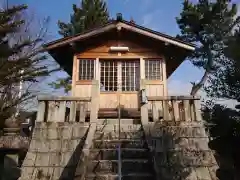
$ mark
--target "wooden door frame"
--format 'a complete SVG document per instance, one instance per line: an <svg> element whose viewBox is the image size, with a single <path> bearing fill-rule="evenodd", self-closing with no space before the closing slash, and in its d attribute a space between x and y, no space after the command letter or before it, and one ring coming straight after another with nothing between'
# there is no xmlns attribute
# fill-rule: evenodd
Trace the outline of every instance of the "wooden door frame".
<svg viewBox="0 0 240 180"><path fill-rule="evenodd" d="M130 94L128 95L132 94L138 96L139 92L140 91L122 91L122 79L121 81L122 75L122 71L121 64L122 66L121 60L134 60L138 61L139 65L139 85L141 82L141 58L139 57L124 58L124 57L119 58L112 57L108 57L110 58L100 58L98 59L99 63L97 73L98 71L99 83L101 83L101 61L107 60L111 60L119 62L118 63L117 68L118 66L118 72L117 74L118 78L118 83L121 82L121 85L118 84L118 86L117 91L101 91L101 88L100 91L100 96L104 94L115 95L116 95L116 97L117 103L116 101L117 106L121 105L121 95L126 94L124 95ZM139 100L137 100L136 105L138 109L139 107Z"/></svg>

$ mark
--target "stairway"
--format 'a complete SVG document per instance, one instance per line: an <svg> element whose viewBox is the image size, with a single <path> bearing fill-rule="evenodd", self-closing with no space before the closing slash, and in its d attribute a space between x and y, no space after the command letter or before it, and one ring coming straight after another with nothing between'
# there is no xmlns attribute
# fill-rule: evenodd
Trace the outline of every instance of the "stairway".
<svg viewBox="0 0 240 180"><path fill-rule="evenodd" d="M120 139L119 136L119 125L117 119L107 120L101 120L101 118L98 122L97 129L94 138L93 145L90 151L88 163L86 173L85 180L115 180L119 179L118 152L118 146L121 145L121 168L122 180L137 180L154 179L154 172L151 154L148 149L147 145L145 141L143 130L139 121L135 125L136 122L130 119L122 119L120 126Z"/></svg>

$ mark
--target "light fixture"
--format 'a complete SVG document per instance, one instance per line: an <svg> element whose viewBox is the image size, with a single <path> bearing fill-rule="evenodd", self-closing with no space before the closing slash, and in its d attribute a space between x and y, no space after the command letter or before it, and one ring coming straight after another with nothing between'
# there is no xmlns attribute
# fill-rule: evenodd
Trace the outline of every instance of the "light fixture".
<svg viewBox="0 0 240 180"><path fill-rule="evenodd" d="M129 47L110 47L110 51L113 52L128 52L129 51Z"/></svg>

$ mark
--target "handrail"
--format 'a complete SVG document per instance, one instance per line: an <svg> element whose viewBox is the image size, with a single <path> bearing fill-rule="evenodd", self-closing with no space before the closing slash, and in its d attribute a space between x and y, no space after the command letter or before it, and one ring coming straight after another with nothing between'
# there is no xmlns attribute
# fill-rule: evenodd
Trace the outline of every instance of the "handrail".
<svg viewBox="0 0 240 180"><path fill-rule="evenodd" d="M148 117L149 112L150 112L154 122L158 121L158 120L162 119L166 121L173 121L177 122L190 121L200 121L202 120L201 116L200 107L199 100L200 102L200 97L198 96L149 96L148 99L148 103L141 106L141 116L143 116L144 121L148 122Z"/></svg>
<svg viewBox="0 0 240 180"><path fill-rule="evenodd" d="M148 97L148 101L158 101L173 100L200 100L200 96L148 96L147 99Z"/></svg>
<svg viewBox="0 0 240 180"><path fill-rule="evenodd" d="M92 102L92 98L88 97L73 97L69 96L61 97L63 96L58 97L54 96L39 96L38 99L39 103L38 105L37 122L80 122L84 123L86 118L86 113L89 107L89 106L91 102L91 111L95 110L93 109L94 103Z"/></svg>
<svg viewBox="0 0 240 180"><path fill-rule="evenodd" d="M38 99L38 101L78 101L89 102L91 101L91 97L80 97L64 96L39 96Z"/></svg>

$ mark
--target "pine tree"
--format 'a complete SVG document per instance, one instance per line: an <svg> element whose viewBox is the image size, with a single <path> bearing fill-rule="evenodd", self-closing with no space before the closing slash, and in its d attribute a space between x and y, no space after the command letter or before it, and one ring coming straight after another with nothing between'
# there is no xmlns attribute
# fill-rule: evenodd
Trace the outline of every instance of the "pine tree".
<svg viewBox="0 0 240 180"><path fill-rule="evenodd" d="M224 66L228 66L230 60L224 55L224 50L226 43L231 36L233 31L236 26L240 21L239 17L236 18L237 14L237 5L232 3L231 0L218 0L214 1L206 0L200 0L196 3L192 3L188 0L184 0L183 7L180 17L177 18L177 23L181 31L180 35L178 37L188 42L194 43L197 47L195 51L191 54L190 59L195 66L204 69L205 72L199 83L193 83L191 94L195 95L199 89L200 89L205 85L208 80L211 80L218 78L218 74L220 74ZM210 81L209 85L211 86L211 81Z"/></svg>
<svg viewBox="0 0 240 180"><path fill-rule="evenodd" d="M79 9L76 4L73 4L73 13L70 18L70 23L65 23L60 21L59 20L58 25L60 29L59 34L60 34L65 37L77 34L87 30L92 29L98 27L107 23L109 19L109 14L107 9L106 2L103 0L82 0L81 2L81 6Z"/></svg>
<svg viewBox="0 0 240 180"><path fill-rule="evenodd" d="M105 24L109 21L109 14L107 8L106 1L102 0L82 0L81 2L81 6L79 9L76 4L73 4L73 13L70 17L70 23L66 23L59 21L58 22L59 29L59 34L65 37L71 36L92 29L96 28ZM71 90L71 77L65 77L67 78L62 78L58 79L54 82L50 83L49 85L55 89L65 88L64 89L65 93L66 93Z"/></svg>

